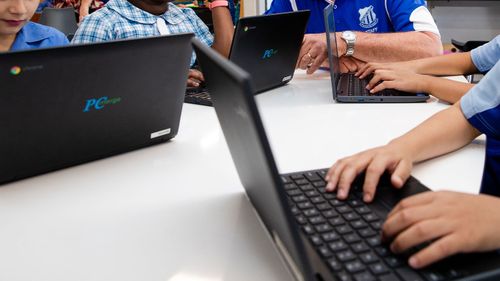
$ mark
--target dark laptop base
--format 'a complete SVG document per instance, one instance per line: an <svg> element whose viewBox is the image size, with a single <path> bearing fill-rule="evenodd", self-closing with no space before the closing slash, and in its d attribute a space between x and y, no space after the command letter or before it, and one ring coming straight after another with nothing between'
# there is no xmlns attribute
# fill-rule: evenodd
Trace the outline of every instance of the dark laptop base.
<svg viewBox="0 0 500 281"><path fill-rule="evenodd" d="M410 93L392 89L386 89L374 94L372 94L365 88L371 78L360 79L352 73L344 73L340 75L340 80L337 84L337 88L336 92L337 96L337 101L341 102L364 103L377 103L381 102L388 103L405 103L426 102L430 97L426 94L420 94ZM362 92L362 96L358 94Z"/></svg>

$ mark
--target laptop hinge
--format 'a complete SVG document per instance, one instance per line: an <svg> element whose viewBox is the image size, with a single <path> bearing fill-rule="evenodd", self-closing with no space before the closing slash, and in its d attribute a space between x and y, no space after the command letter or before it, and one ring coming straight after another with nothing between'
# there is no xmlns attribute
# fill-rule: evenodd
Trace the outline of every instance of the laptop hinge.
<svg viewBox="0 0 500 281"><path fill-rule="evenodd" d="M276 245L291 271L297 281L304 281L304 278L297 266L295 262L288 252L288 251L281 240L278 234L273 229L272 233L273 241L274 239Z"/></svg>

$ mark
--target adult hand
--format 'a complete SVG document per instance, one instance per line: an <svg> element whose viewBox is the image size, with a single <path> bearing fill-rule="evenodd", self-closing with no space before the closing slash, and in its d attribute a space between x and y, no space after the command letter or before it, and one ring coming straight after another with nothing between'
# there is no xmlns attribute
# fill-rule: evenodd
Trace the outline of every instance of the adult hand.
<svg viewBox="0 0 500 281"><path fill-rule="evenodd" d="M493 250L500 248L500 215L500 199L492 196L484 195L475 195L453 192L427 192L404 199L390 212L383 227L383 240L392 240L390 247L393 252L400 253L424 242L433 241L432 243L409 258L409 264L414 268L421 268L453 254Z"/></svg>
<svg viewBox="0 0 500 281"><path fill-rule="evenodd" d="M304 38L300 52L298 58L297 64L297 68L303 69L307 69L307 74L311 74L315 72L321 65L327 57L327 47L325 33L319 34L305 34Z"/></svg>
<svg viewBox="0 0 500 281"><path fill-rule="evenodd" d="M204 79L203 74L199 71L195 69L189 69L188 77L187 82L187 86L190 87L197 87L201 84L200 83L204 81Z"/></svg>
<svg viewBox="0 0 500 281"><path fill-rule="evenodd" d="M374 94L385 89L396 89L401 91L417 93L418 92L427 92L428 76L424 75L416 74L412 71L400 70L396 71L392 70L376 70L371 80L367 85L367 89L373 94Z"/></svg>
<svg viewBox="0 0 500 281"><path fill-rule="evenodd" d="M366 64L366 62L360 60L353 57L345 57L345 56L339 58L339 65L340 69L339 69L341 73L351 73L355 72Z"/></svg>
<svg viewBox="0 0 500 281"><path fill-rule="evenodd" d="M325 189L329 192L337 191L337 197L340 199L346 199L352 183L357 175L366 170L363 188L363 200L366 202L371 202L375 195L377 185L382 174L387 170L391 175L391 183L396 188L401 188L410 175L413 164L413 158L407 147L391 141L390 144L364 151L348 157L338 160L328 171L325 179L328 183Z"/></svg>
<svg viewBox="0 0 500 281"><path fill-rule="evenodd" d="M403 62L383 63L370 62L368 63L367 63L356 72L355 75L362 79L373 73L377 70L386 70L401 71L412 72L416 73L413 66L407 62Z"/></svg>

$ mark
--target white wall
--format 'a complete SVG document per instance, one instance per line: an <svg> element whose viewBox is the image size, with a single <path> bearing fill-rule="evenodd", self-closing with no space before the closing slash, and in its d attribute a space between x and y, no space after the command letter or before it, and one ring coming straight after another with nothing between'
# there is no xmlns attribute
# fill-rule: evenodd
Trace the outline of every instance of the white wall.
<svg viewBox="0 0 500 281"><path fill-rule="evenodd" d="M451 43L451 38L464 41L471 40L489 40L491 39L500 33L500 5L487 7L447 7L441 6L432 8L431 12L441 33L443 43Z"/></svg>

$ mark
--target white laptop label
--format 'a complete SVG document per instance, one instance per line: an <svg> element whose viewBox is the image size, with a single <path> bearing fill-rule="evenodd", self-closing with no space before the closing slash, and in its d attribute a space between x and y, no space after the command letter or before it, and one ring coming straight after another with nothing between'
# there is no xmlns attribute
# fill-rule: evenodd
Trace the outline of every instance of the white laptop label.
<svg viewBox="0 0 500 281"><path fill-rule="evenodd" d="M282 82L288 81L292 79L292 76L291 75L284 77L282 80Z"/></svg>
<svg viewBox="0 0 500 281"><path fill-rule="evenodd" d="M152 139L162 136L169 134L170 134L171 130L171 128L167 128L167 129L162 130L152 133L151 134L151 139Z"/></svg>

